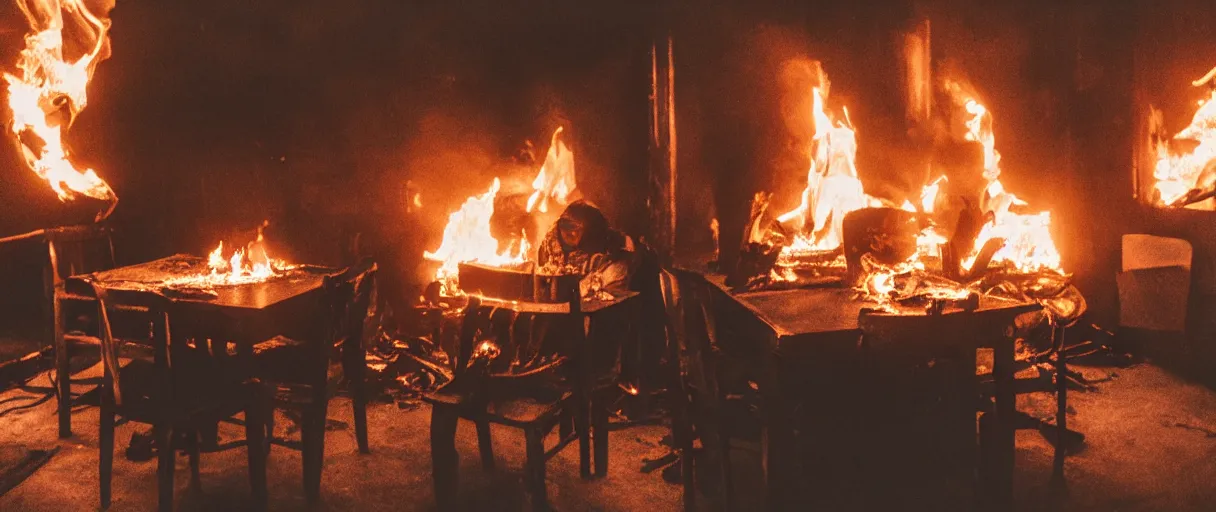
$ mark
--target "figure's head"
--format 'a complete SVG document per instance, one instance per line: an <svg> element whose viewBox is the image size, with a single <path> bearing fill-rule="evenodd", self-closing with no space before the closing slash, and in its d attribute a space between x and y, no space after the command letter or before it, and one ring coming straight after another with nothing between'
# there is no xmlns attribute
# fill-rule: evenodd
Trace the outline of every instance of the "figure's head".
<svg viewBox="0 0 1216 512"><path fill-rule="evenodd" d="M587 245L594 246L608 233L608 222L600 210L586 201L580 200L572 203L565 209L557 223L558 233L563 244L570 248L586 248ZM591 247L591 251L597 251L602 249Z"/></svg>
<svg viewBox="0 0 1216 512"><path fill-rule="evenodd" d="M583 223L573 219L562 218L558 223L558 229L561 240L566 246L577 247L581 242L586 227Z"/></svg>

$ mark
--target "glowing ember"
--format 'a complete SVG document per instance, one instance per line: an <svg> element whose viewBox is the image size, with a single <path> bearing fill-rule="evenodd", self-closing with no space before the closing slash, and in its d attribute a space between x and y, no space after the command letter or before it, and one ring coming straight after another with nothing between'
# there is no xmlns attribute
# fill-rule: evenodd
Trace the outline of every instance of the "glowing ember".
<svg viewBox="0 0 1216 512"><path fill-rule="evenodd" d="M548 212L548 204L550 200L564 206L570 193L576 188L574 162L574 155L559 137L563 131L563 127L558 127L551 137L551 144L544 162L532 185L534 190L527 203L527 212L538 211L542 213Z"/></svg>
<svg viewBox="0 0 1216 512"><path fill-rule="evenodd" d="M258 228L257 239L226 257L222 240L208 256L209 273L176 278L164 283L170 287L184 287L207 288L228 285L241 285L267 281L297 267L281 260L270 257L266 249L262 230L269 224L265 222Z"/></svg>
<svg viewBox="0 0 1216 512"><path fill-rule="evenodd" d="M471 356L472 360L483 359L493 360L497 358L501 352L500 348L490 340L484 340L475 348Z"/></svg>
<svg viewBox="0 0 1216 512"><path fill-rule="evenodd" d="M979 252L987 241L993 238L1004 238L1005 244L992 259L992 263L1006 263L1023 272L1046 270L1062 271L1060 265L1060 256L1050 235L1050 213L1021 214L1010 211L1013 206L1026 206L1025 202L1005 190L999 179L1000 173L1000 155L995 148L995 140L991 113L975 99L967 95L959 84L948 81L946 87L957 104L971 116L965 122L967 128L966 139L982 143L984 154L984 177L988 182L981 206L985 212L992 212L994 221L983 227L970 256L964 259L963 266L970 268Z"/></svg>
<svg viewBox="0 0 1216 512"><path fill-rule="evenodd" d="M1185 205L1197 208L1213 209L1212 202L1189 204L1192 194L1216 191L1216 100L1216 88L1212 88L1207 97L1201 100L1190 124L1173 137L1173 141L1195 144L1189 151L1174 151L1170 145L1170 140L1164 139L1157 141L1154 175L1160 205L1177 206ZM1212 86L1216 77L1215 67L1207 75L1193 82L1193 86Z"/></svg>
<svg viewBox="0 0 1216 512"><path fill-rule="evenodd" d="M106 16L113 2L103 2L102 12L92 12L82 0L16 0L33 30L25 38L25 47L21 52L17 63L18 75L4 73L3 77L8 84L9 106L13 114L12 132L16 136L27 165L41 178L46 180L62 201L82 195L110 202L110 209L98 215L98 221L108 215L117 199L112 189L93 169L78 170L69 160L69 152L63 142L62 132L68 128L87 103L86 89L98 62L109 56L108 33L111 22ZM65 50L65 30L69 30L69 41L86 41L85 48L72 48L81 54L72 61Z"/></svg>
<svg viewBox="0 0 1216 512"><path fill-rule="evenodd" d="M499 242L491 233L490 221L494 213L494 202L501 185L499 179L495 178L489 190L483 194L468 198L459 210L451 214L445 227L441 244L437 250L424 252L424 257L429 260L440 262L435 278L441 285L444 295L455 295L459 293L458 275L459 263L474 262L492 266L508 266L521 264L527 261L530 248L524 233L504 251L500 253L498 249Z"/></svg>
<svg viewBox="0 0 1216 512"><path fill-rule="evenodd" d="M782 249L782 257L833 250L842 244L843 217L849 212L866 207L870 201L863 189L855 164L857 143L854 129L848 119L847 108L843 109L843 122L826 113L825 106L829 85L825 72L820 69L819 86L812 89L812 111L814 126L811 166L808 171L807 184L798 207L778 217L778 222L792 224L799 231L792 242Z"/></svg>

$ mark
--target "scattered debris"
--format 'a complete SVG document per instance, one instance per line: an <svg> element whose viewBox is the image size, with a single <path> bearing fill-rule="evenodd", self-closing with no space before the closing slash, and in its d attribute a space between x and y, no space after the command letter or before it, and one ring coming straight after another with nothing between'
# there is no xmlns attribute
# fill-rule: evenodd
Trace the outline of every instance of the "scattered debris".
<svg viewBox="0 0 1216 512"><path fill-rule="evenodd" d="M1204 433L1206 438L1216 438L1216 430L1214 430L1204 427L1192 425L1180 422L1177 422L1170 426L1175 428L1179 428Z"/></svg>

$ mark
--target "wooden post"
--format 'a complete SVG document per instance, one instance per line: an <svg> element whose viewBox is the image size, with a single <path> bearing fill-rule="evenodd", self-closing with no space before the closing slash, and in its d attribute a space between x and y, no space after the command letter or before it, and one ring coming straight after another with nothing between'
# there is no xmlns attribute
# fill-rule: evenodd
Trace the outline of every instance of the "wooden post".
<svg viewBox="0 0 1216 512"><path fill-rule="evenodd" d="M676 134L674 100L673 38L670 33L662 32L655 35L650 46L651 65L650 116L650 152L648 205L650 224L650 242L658 253L662 264L667 265L671 263L674 254L676 221Z"/></svg>

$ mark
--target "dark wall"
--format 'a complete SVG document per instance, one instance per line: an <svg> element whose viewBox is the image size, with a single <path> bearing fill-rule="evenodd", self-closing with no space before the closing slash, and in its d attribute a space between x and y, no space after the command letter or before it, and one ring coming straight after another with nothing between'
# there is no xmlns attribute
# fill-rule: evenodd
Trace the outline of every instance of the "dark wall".
<svg viewBox="0 0 1216 512"><path fill-rule="evenodd" d="M645 177L648 68L645 28L652 17L639 8L614 3L542 2L461 2L221 0L201 2L119 2L112 14L112 58L101 63L89 92L90 102L69 136L78 161L96 168L122 199L113 217L120 260L131 263L178 252L203 253L225 234L271 220L271 248L297 261L335 262L348 235L361 230L365 247L401 276L412 272L423 250L435 248L446 216L468 196L486 191L495 175L504 178L504 194L529 185L540 164L516 158L526 141L534 141L541 159L556 126L565 125L568 145L575 151L579 185L623 227L635 231L645 228L645 196L633 187ZM0 150L5 185L0 188L0 236L60 223L73 205L60 203L19 161L11 145ZM19 13L3 29L4 63L12 62L24 30ZM406 217L406 180L418 186L424 207L418 216Z"/></svg>
<svg viewBox="0 0 1216 512"><path fill-rule="evenodd" d="M649 30L661 13L639 2L459 2L224 0L207 2L121 2L113 12L113 56L98 67L87 108L69 136L79 160L98 169L122 198L115 215L120 260L132 262L182 251L200 253L227 232L271 219L281 251L299 260L332 261L349 232L364 231L366 245L401 275L410 273L422 250L435 247L446 214L501 175L509 192L525 186L537 167L516 157L528 139L542 152L554 127L565 124L577 160L579 187L631 233L646 231L645 194ZM908 164L896 31L919 12L932 17L935 58L954 61L966 74L994 115L1006 186L1039 208L1052 210L1066 269L1077 273L1093 302L1109 305L1129 176L1132 48L1137 18L1135 9L1103 2L978 2L889 0L882 2L828 2L670 3L663 14L675 35L681 249L708 250L710 217L721 220L724 247L736 248L752 192L773 191L777 209L792 207L805 180L809 126L790 113L798 94L809 93L797 73L797 63L821 59L832 82L830 104L847 106L859 137L859 168L869 192L883 195L920 186ZM5 145L0 151L0 235L58 223L66 210ZM20 17L0 14L0 58L11 63L20 42ZM1210 17L1140 21L1157 33L1175 35L1178 22L1200 35ZM416 182L425 208L413 218L405 213L405 180ZM1193 0L1174 0L1187 12L1207 12ZM1175 62L1202 62L1202 56L1189 55Z"/></svg>

